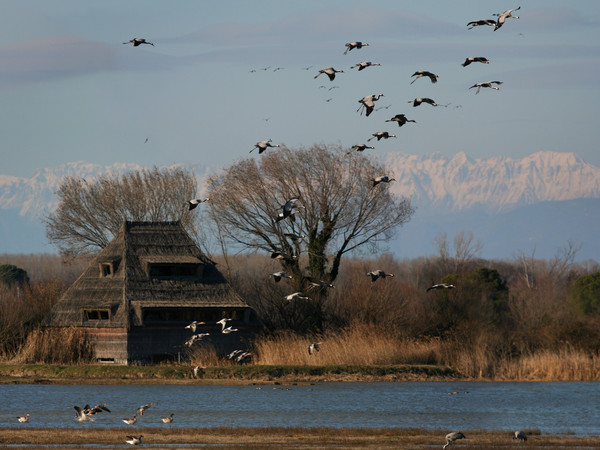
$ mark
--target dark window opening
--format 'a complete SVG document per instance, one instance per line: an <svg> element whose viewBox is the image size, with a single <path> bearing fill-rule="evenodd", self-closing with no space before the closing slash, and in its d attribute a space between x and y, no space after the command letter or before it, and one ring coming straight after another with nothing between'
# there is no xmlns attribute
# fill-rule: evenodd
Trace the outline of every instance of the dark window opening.
<svg viewBox="0 0 600 450"><path fill-rule="evenodd" d="M108 321L109 319L109 310L93 310L89 309L91 310L85 310L83 311L84 315L84 321Z"/></svg>
<svg viewBox="0 0 600 450"><path fill-rule="evenodd" d="M181 279L197 277L199 264L162 264L152 263L150 265L149 272L150 278L163 279Z"/></svg>
<svg viewBox="0 0 600 450"><path fill-rule="evenodd" d="M104 278L113 274L112 265L111 263L101 263L101 274Z"/></svg>

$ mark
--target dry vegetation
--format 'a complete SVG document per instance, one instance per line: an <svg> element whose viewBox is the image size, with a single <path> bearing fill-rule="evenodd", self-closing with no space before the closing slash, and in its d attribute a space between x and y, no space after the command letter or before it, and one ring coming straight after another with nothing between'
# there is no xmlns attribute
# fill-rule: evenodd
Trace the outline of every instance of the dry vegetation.
<svg viewBox="0 0 600 450"><path fill-rule="evenodd" d="M358 258L344 260L334 288L324 293L308 291L313 300L288 303L282 298L294 290L288 281L274 282L267 274L280 269L276 262L259 255L242 255L219 261L223 271L227 266L233 286L257 311L266 325L266 332L253 343L254 364L269 366L297 365L302 366L376 365L383 366L410 364L451 367L465 377L506 380L600 380L600 317L596 314L584 314L574 308L568 299L569 288L579 277L600 271L597 262L573 263L573 252L566 249L551 260L538 260L524 256L508 261L479 260L466 250L449 255L447 243L440 239L440 256L399 261L386 254L376 259ZM76 261L74 266L64 266L58 257L30 255L0 256L1 264L14 264L27 270L31 282L25 286L0 287L0 360L17 362L82 363L89 357L90 349L84 338L74 330L66 330L67 336L52 336L38 328L41 319L88 262ZM208 347L198 347L188 356L192 364L212 367L230 364ZM447 279L458 286L454 290L425 292L428 285ZM365 273L379 267L396 276L372 283ZM308 345L320 341L320 351L309 356Z"/></svg>

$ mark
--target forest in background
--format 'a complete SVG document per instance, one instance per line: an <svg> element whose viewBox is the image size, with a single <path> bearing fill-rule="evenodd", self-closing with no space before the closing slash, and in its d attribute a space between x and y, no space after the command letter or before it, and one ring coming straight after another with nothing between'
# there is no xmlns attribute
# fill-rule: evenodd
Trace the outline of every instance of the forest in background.
<svg viewBox="0 0 600 450"><path fill-rule="evenodd" d="M278 263L267 256L256 254L215 258L219 268L240 294L258 313L265 325L265 332L251 344L256 364L373 364L433 364L450 366L465 376L502 379L600 379L600 311L597 304L583 301L587 287L580 287L580 280L593 278L600 270L596 261L574 262L576 250L570 243L549 261L523 254L511 260L483 260L477 257L473 242L468 239L456 246L440 241L439 255L401 261L388 254L374 258L358 257L344 259L334 288L317 288L306 293L310 299L288 302L283 297L294 291L285 279L276 284L269 274L281 269ZM73 258L65 265L59 256L45 255L0 255L0 264L11 264L25 270L30 280L27 284L0 285L0 359L4 361L78 363L90 361L91 350L84 337L73 332L68 336L50 337L39 325L44 316L67 288L87 266L89 258ZM193 361L205 364L225 363L200 345L191 356ZM380 268L395 276L372 282L367 272ZM451 283L457 288L426 291L429 286L440 281ZM310 356L306 350L311 342L320 342L320 351ZM57 342L64 347L59 353Z"/></svg>

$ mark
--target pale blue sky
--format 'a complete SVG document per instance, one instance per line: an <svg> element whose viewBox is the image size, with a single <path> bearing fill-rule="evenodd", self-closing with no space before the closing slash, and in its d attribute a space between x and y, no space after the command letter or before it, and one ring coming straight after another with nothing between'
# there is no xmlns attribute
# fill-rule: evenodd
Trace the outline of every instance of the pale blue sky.
<svg viewBox="0 0 600 450"><path fill-rule="evenodd" d="M80 160L107 165L117 161L138 163L147 166L196 161L216 168L246 157L256 141L267 139L294 147L318 143L352 145L365 142L375 131L388 130L400 138L377 143L375 153L395 151L418 154L466 152L473 159L497 156L520 157L542 150L578 152L587 162L600 166L598 115L600 111L600 0L433 1L226 1L32 1L3 3L0 42L0 174L29 177L35 169ZM466 28L467 23L520 5L519 20L510 19L495 33L490 27ZM377 92L385 95L375 106L390 106L367 117L357 114L358 99ZM477 95L468 86L486 80L503 80L501 91L483 90ZM418 96L431 97L448 108L414 107L406 102ZM413 71L428 70L440 75L436 85L423 78L410 85ZM319 69L329 66L344 70L333 83L323 76L313 80ZM384 121L401 112L418 122L400 128ZM372 45L344 54L344 43L358 39ZM467 56L487 56L492 64L460 65ZM135 36L154 42L156 47L122 45ZM358 72L349 66L367 60L383 64Z"/></svg>

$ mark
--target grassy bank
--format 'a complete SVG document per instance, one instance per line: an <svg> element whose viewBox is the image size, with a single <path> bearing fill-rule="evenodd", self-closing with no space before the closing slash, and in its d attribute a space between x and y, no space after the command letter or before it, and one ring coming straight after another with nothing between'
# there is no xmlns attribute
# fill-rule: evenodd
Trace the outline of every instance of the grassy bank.
<svg viewBox="0 0 600 450"><path fill-rule="evenodd" d="M113 384L146 384L171 383L175 384L200 383L210 384L225 383L245 383L346 381L371 381L448 380L461 378L459 374L447 367L426 365L365 366L351 365L300 366L282 365L259 365L208 367L200 377L194 378L191 366L115 366L93 365L0 365L0 383Z"/></svg>
<svg viewBox="0 0 600 450"><path fill-rule="evenodd" d="M23 444L30 446L43 445L69 445L69 449L78 444L108 448L125 445L126 436L130 434L138 436L143 434L143 443L155 445L185 445L186 447L237 448L342 448L388 448L401 449L440 448L445 443L444 436L450 430L387 429L273 428L137 428L134 432L129 429L118 428L108 429L79 428L59 429L45 429L28 427L0 428L0 445ZM600 437L548 436L530 432L526 447L531 448L573 448L584 449L600 447ZM458 446L476 449L500 449L515 445L510 432L498 431L462 430L468 439L461 440Z"/></svg>

